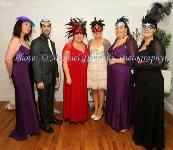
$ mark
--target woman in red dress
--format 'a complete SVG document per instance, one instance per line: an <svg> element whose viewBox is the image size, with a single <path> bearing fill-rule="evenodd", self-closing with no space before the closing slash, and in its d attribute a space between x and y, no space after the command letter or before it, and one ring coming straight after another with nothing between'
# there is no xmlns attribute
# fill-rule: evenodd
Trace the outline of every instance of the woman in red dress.
<svg viewBox="0 0 173 150"><path fill-rule="evenodd" d="M75 19L70 19L70 22L66 25L70 26L68 28L67 34L68 38L73 37L73 39L66 44L65 45L63 49L62 55L63 59L64 79L64 119L67 119L74 123L83 122L87 120L88 116L88 100L87 79L87 61L89 56L89 52L86 44L84 44L83 39L84 41L84 36L86 36L86 21L82 21L82 20L78 18L73 18Z"/></svg>

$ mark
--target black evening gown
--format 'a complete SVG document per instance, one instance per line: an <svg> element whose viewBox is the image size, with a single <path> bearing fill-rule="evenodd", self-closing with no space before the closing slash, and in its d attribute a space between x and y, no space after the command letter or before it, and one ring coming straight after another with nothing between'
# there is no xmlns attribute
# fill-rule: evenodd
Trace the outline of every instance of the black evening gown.
<svg viewBox="0 0 173 150"><path fill-rule="evenodd" d="M145 62L141 63L136 63L135 74L135 87L134 120L134 130L133 139L136 144L141 145L147 149L151 149L156 146L156 150L161 150L165 147L164 142L164 80L161 71L162 66L163 66L164 59L165 53L166 55L165 49L162 43L162 42L155 38L154 38L146 48L146 49L139 52L138 53L138 57L141 58L144 56L159 56L160 57L155 57L158 61L154 60L149 62L148 63L146 59ZM143 41L141 45L139 48L140 49L143 43Z"/></svg>

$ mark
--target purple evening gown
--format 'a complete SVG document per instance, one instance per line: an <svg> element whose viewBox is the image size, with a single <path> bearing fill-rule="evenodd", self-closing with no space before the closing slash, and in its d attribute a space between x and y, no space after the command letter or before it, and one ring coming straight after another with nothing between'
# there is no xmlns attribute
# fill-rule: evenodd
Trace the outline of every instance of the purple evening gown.
<svg viewBox="0 0 173 150"><path fill-rule="evenodd" d="M133 115L132 104L133 80L131 72L131 70L128 64L115 64L111 65L108 65L107 70L107 89L106 108L105 121L114 129L118 131L125 129L128 129L132 124ZM114 43L108 51L111 57L120 58L118 57L129 56L133 56L134 52L138 49L137 48L136 40L128 38L126 42L119 46L114 49L113 48ZM127 43L129 46L128 51L127 48Z"/></svg>
<svg viewBox="0 0 173 150"><path fill-rule="evenodd" d="M34 98L34 94L31 77L30 60L28 59L30 55L30 50L26 47L22 45L19 48L19 49L14 58L14 61L12 73L12 78L15 90L15 94L16 112L16 124L15 129L11 132L10 136L14 138L19 141L27 139L27 138L33 134L39 134L40 130L39 126L38 117L35 99Z"/></svg>

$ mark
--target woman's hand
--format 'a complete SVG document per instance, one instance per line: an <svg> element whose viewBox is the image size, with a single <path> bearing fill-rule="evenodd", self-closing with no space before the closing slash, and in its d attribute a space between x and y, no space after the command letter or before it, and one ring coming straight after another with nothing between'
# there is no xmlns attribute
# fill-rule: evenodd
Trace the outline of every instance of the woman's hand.
<svg viewBox="0 0 173 150"><path fill-rule="evenodd" d="M9 71L9 79L11 79L12 71Z"/></svg>
<svg viewBox="0 0 173 150"><path fill-rule="evenodd" d="M112 58L109 62L110 65L115 64L126 64L126 60L125 62L124 58Z"/></svg>
<svg viewBox="0 0 173 150"><path fill-rule="evenodd" d="M109 65L116 64L117 63L117 59L115 58L111 58L109 61Z"/></svg>
<svg viewBox="0 0 173 150"><path fill-rule="evenodd" d="M37 88L41 90L45 89L44 88L44 83L42 82L38 83L37 84Z"/></svg>
<svg viewBox="0 0 173 150"><path fill-rule="evenodd" d="M66 83L69 85L71 85L72 81L70 75L68 75L67 78Z"/></svg>
<svg viewBox="0 0 173 150"><path fill-rule="evenodd" d="M55 87L57 90L60 86L60 77L56 77L56 82Z"/></svg>

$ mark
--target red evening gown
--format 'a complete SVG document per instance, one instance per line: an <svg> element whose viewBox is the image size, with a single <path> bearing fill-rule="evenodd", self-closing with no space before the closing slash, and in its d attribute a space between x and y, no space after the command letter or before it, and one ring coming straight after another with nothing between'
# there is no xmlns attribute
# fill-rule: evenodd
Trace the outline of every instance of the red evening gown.
<svg viewBox="0 0 173 150"><path fill-rule="evenodd" d="M66 82L66 77L64 72L64 94L63 92L64 100L64 118L76 123L79 122L83 122L87 120L88 116L88 98L87 79L87 68L89 53L86 43L85 46L85 50L86 51L82 52L74 48L73 44L73 40L72 40L64 46L62 54L63 59L67 59L69 61L67 61L69 69L69 72L72 80L72 84L70 85L69 86ZM68 59L65 54L68 50Z"/></svg>

